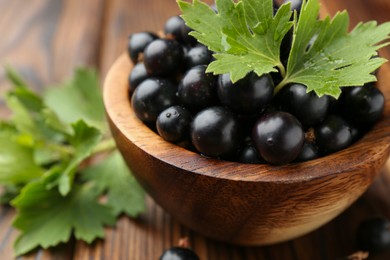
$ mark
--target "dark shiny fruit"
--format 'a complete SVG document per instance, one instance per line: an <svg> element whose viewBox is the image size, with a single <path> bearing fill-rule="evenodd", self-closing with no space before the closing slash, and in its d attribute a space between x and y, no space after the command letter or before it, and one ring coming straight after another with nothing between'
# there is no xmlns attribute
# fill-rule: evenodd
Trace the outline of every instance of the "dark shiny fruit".
<svg viewBox="0 0 390 260"><path fill-rule="evenodd" d="M180 142L186 140L189 136L189 130L192 117L190 112L184 108L180 106L173 106L168 108L161 112L157 119L156 123L156 127L158 132L161 137L167 141L175 143Z"/></svg>
<svg viewBox="0 0 390 260"><path fill-rule="evenodd" d="M143 53L148 44L155 40L159 38L156 34L149 32L138 32L140 33L135 33L129 36L128 45L128 52L130 57L133 62L133 63L137 63L140 57L140 54Z"/></svg>
<svg viewBox="0 0 390 260"><path fill-rule="evenodd" d="M382 251L390 249L390 223L387 219L380 217L374 217L376 218L371 218L364 221L359 225L357 233L357 238L358 246L360 250L368 251L370 254L374 254L382 252Z"/></svg>
<svg viewBox="0 0 390 260"><path fill-rule="evenodd" d="M252 72L243 79L233 84L229 74L220 75L218 79L218 96L221 103L233 111L240 114L260 114L271 101L273 97L274 89L273 81L270 75L266 74L260 77Z"/></svg>
<svg viewBox="0 0 390 260"><path fill-rule="evenodd" d="M301 123L306 126L311 126L316 124L322 121L326 115L328 110L329 104L329 100L328 96L318 97L313 90L307 94L307 87L301 84L293 84L284 87L278 94L278 100L280 103L283 110L288 112L292 114L299 119Z"/></svg>
<svg viewBox="0 0 390 260"><path fill-rule="evenodd" d="M182 79L179 84L178 92L178 96L182 104L186 107L193 111L198 111L202 109L216 104L218 99L217 98L217 78L210 73L206 73L206 66L200 65L188 70Z"/></svg>
<svg viewBox="0 0 390 260"><path fill-rule="evenodd" d="M183 19L179 16L173 16L169 18L165 24L164 28L164 32L165 34L168 38L172 38L179 42L179 43L184 44L193 45L197 43L196 39L189 35L187 34L192 31L191 30L185 23Z"/></svg>
<svg viewBox="0 0 390 260"><path fill-rule="evenodd" d="M151 78L144 81L137 87L132 96L131 103L133 109L135 113L139 119L146 123L155 123L158 116L162 111L169 107L177 104L177 98L176 94L177 90L177 86L167 80L155 78Z"/></svg>
<svg viewBox="0 0 390 260"><path fill-rule="evenodd" d="M300 154L305 139L304 132L300 123L293 115L285 112L275 112L264 115L256 122L252 132L252 140L256 149L264 160L271 164L279 165L291 162Z"/></svg>
<svg viewBox="0 0 390 260"><path fill-rule="evenodd" d="M168 76L175 75L182 65L184 58L184 52L182 46L178 42L174 40L162 39L157 39L149 44L144 51L144 63L148 73L154 76Z"/></svg>
<svg viewBox="0 0 390 260"><path fill-rule="evenodd" d="M203 110L196 115L191 125L191 140L196 149L203 155L212 157L221 158L229 157L237 152L239 147L243 140L241 127L238 121L230 111L222 107L214 106L216 107L210 107Z"/></svg>
<svg viewBox="0 0 390 260"><path fill-rule="evenodd" d="M300 13L302 6L303 1L301 0L284 0L282 4L289 3L290 1L291 5L290 7L292 11L297 11L298 15Z"/></svg>
<svg viewBox="0 0 390 260"><path fill-rule="evenodd" d="M148 78L149 78L149 76L144 65L145 64L141 62L136 64L131 71L130 75L129 76L129 91L130 95L131 95L139 84Z"/></svg>
<svg viewBox="0 0 390 260"><path fill-rule="evenodd" d="M248 144L241 148L241 149L238 155L238 162L248 164L262 164L266 163L264 160L259 157L258 153L252 144Z"/></svg>
<svg viewBox="0 0 390 260"><path fill-rule="evenodd" d="M185 57L185 61L186 65L187 68L191 68L200 65L207 65L211 62L213 58L211 53L206 46L202 45L197 45L189 50Z"/></svg>
<svg viewBox="0 0 390 260"><path fill-rule="evenodd" d="M336 152L345 148L349 146L352 142L352 135L351 130L348 123L342 118L338 116L334 115L328 115L323 122L318 125L315 129L315 133L316 143L319 149L322 154L328 154Z"/></svg>
<svg viewBox="0 0 390 260"><path fill-rule="evenodd" d="M164 252L159 259L160 260L199 260L199 258L195 252L190 249L181 247L172 247Z"/></svg>
<svg viewBox="0 0 390 260"><path fill-rule="evenodd" d="M369 125L373 124L379 120L382 116L384 109L385 100L383 95L380 90L376 88L372 85L366 85L359 87L354 87L347 90L344 94L342 102L343 111L348 119L357 124L362 125Z"/></svg>
<svg viewBox="0 0 390 260"><path fill-rule="evenodd" d="M318 158L320 155L318 147L313 142L305 141L301 151L297 158L294 161L301 162L312 160Z"/></svg>

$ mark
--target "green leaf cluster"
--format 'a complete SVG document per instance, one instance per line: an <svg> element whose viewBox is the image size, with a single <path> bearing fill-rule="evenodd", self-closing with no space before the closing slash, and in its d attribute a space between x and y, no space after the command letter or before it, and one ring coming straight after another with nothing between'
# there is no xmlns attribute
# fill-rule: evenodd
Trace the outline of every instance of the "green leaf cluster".
<svg viewBox="0 0 390 260"><path fill-rule="evenodd" d="M93 70L77 69L72 79L62 85L49 89L41 96L33 92L14 70L7 69L7 76L14 87L3 97L11 113L10 119L0 121L0 185L5 190L0 197L0 203L9 203L18 210L13 225L21 232L14 245L16 255L24 254L37 247L48 248L69 241L72 235L89 243L104 236L103 229L105 225L113 225L117 216L122 213L135 217L144 210L144 192L131 175L108 133L104 118L104 111L97 74ZM94 164L88 162L92 157L101 152L105 152L104 158ZM108 200L101 200L102 196L106 196Z"/></svg>
<svg viewBox="0 0 390 260"><path fill-rule="evenodd" d="M286 85L292 83L299 83L307 86L307 91L315 91L318 96L329 95L338 98L341 92L340 87L357 86L362 86L366 83L376 81L376 77L372 73L380 67L386 60L377 56L377 50L389 44L390 22L379 25L374 21L359 24L349 33L349 17L347 12L339 12L332 19L328 16L322 20L318 19L320 7L319 0L313 0L303 1L303 5L299 16L291 11L289 3L281 6L274 16L271 0L216 0L218 12L214 12L207 4L198 0L192 0L192 3L181 0L177 0L183 18L189 27L193 29L192 35L214 52L215 61L209 65L207 71L216 74L229 73L233 82L240 80L252 71L260 76L266 73L277 72L281 74L282 80L275 89L275 94ZM280 50L283 39L291 29L293 36L292 46L287 63L283 63L280 57Z"/></svg>

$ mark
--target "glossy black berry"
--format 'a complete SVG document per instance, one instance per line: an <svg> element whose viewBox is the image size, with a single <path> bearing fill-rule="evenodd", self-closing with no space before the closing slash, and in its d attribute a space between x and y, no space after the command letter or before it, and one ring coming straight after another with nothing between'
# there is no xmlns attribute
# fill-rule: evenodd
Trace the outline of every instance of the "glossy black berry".
<svg viewBox="0 0 390 260"><path fill-rule="evenodd" d="M264 160L260 158L258 153L252 144L248 144L241 148L241 149L238 156L238 162L242 163L251 164L264 164L265 162Z"/></svg>
<svg viewBox="0 0 390 260"><path fill-rule="evenodd" d="M198 111L202 109L216 104L217 100L217 78L210 73L206 73L206 66L200 65L188 70L182 79L179 84L178 92L178 96L182 104L186 107L193 111Z"/></svg>
<svg viewBox="0 0 390 260"><path fill-rule="evenodd" d="M154 78L150 78L142 82L136 89L133 94L131 101L132 108L139 119L146 123L155 123L158 116L162 111L169 107L177 104L177 95L176 97L177 88L174 84L167 80L163 79Z"/></svg>
<svg viewBox="0 0 390 260"><path fill-rule="evenodd" d="M348 119L357 124L362 125L369 125L373 124L379 120L383 114L385 101L384 97L380 90L376 88L372 85L366 85L364 86L351 88L345 91L342 102L343 111Z"/></svg>
<svg viewBox="0 0 390 260"><path fill-rule="evenodd" d="M297 158L294 161L301 162L312 160L318 158L320 155L318 148L315 143L307 141L305 141L301 151Z"/></svg>
<svg viewBox="0 0 390 260"><path fill-rule="evenodd" d="M197 45L189 50L186 55L185 58L186 68L190 68L194 67L198 65L207 65L211 62L213 58L211 53L206 46L202 45Z"/></svg>
<svg viewBox="0 0 390 260"><path fill-rule="evenodd" d="M222 107L214 106L216 107L210 107L203 110L196 115L191 125L191 140L196 149L202 154L207 156L221 158L228 157L236 153L242 141L242 131L238 121L230 111Z"/></svg>
<svg viewBox="0 0 390 260"><path fill-rule="evenodd" d="M161 112L157 119L156 123L156 127L158 132L161 137L167 141L176 143L177 142L183 141L189 137L189 130L192 117L189 111L184 108L180 106L173 106L168 108Z"/></svg>
<svg viewBox="0 0 390 260"><path fill-rule="evenodd" d="M322 121L326 115L328 110L329 104L329 100L327 96L318 97L314 91L307 93L307 87L301 84L293 84L284 87L278 94L278 100L280 103L283 110L288 112L292 114L299 119L301 123L306 126L311 126L316 124Z"/></svg>
<svg viewBox="0 0 390 260"><path fill-rule="evenodd" d="M184 59L184 52L182 46L178 42L174 40L162 39L157 39L149 44L144 51L144 63L148 73L154 76L170 76L176 74L181 67Z"/></svg>
<svg viewBox="0 0 390 260"><path fill-rule="evenodd" d="M199 260L199 258L195 252L190 249L182 247L173 247L169 249L168 249L160 256L159 260Z"/></svg>
<svg viewBox="0 0 390 260"><path fill-rule="evenodd" d="M336 152L345 148L349 146L352 142L352 136L350 128L348 123L342 118L338 116L334 115L330 115L325 118L323 122L318 125L315 129L315 133L316 143L319 149L322 154L328 154Z"/></svg>
<svg viewBox="0 0 390 260"><path fill-rule="evenodd" d="M299 15L301 10L303 1L301 0L284 0L282 4L291 3L290 9L293 11L297 11L298 15Z"/></svg>
<svg viewBox="0 0 390 260"><path fill-rule="evenodd" d="M129 76L129 91L130 95L131 95L139 84L143 81L149 77L149 76L144 65L145 64L141 62L136 64L131 71L130 75Z"/></svg>
<svg viewBox="0 0 390 260"><path fill-rule="evenodd" d="M185 23L183 19L179 16L173 16L169 18L165 24L164 28L164 32L167 37L170 38L174 39L182 44L193 45L197 43L196 39L189 35L188 34L191 30Z"/></svg>
<svg viewBox="0 0 390 260"><path fill-rule="evenodd" d="M157 39L159 38L156 34L149 32L138 32L140 33L135 33L129 36L128 45L128 52L130 57L133 62L133 63L137 63L140 57L140 54L143 53L148 44Z"/></svg>
<svg viewBox="0 0 390 260"><path fill-rule="evenodd" d="M229 74L220 75L218 79L218 96L221 103L233 111L240 114L260 114L271 101L273 97L274 89L273 81L270 75L266 74L260 77L254 73L250 73L245 78L240 80L234 84L231 82Z"/></svg>
<svg viewBox="0 0 390 260"><path fill-rule="evenodd" d="M374 217L376 218L371 218L364 221L359 225L357 233L357 240L360 251L361 250L369 251L370 254L380 253L382 251L390 249L390 223L387 219L380 217Z"/></svg>
<svg viewBox="0 0 390 260"><path fill-rule="evenodd" d="M300 123L293 115L285 112L272 112L274 113L267 114L263 116L256 122L252 132L252 140L256 149L264 160L271 164L279 165L288 163L297 158L301 151L305 139L304 132Z"/></svg>

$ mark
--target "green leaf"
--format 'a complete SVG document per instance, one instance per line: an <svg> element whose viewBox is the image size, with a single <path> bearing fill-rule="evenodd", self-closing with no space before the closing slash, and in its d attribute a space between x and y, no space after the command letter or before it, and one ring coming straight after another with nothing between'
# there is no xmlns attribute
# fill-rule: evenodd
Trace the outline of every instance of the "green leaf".
<svg viewBox="0 0 390 260"><path fill-rule="evenodd" d="M0 191L0 205L8 205L12 199L13 200L20 192L21 188L20 186L12 185L6 185L2 187L4 191Z"/></svg>
<svg viewBox="0 0 390 260"><path fill-rule="evenodd" d="M279 71L274 67L283 68L280 58L280 48L282 40L293 24L289 20L291 16L290 5L283 5L274 17L273 14L273 4L272 0L242 0L235 4L232 0L216 0L218 15L206 4L197 0L193 0L192 4L181 0L178 0L178 4L183 14L182 16L188 26L195 30L191 34L200 42L208 46L210 50L216 52L215 56L216 60L209 65L207 71L216 74L230 73L230 77L234 83L252 71L259 75L266 73Z"/></svg>
<svg viewBox="0 0 390 260"><path fill-rule="evenodd" d="M72 126L74 133L68 140L74 149L74 153L71 159L67 164L64 171L59 179L59 190L62 195L67 195L71 190L74 179L75 174L81 162L91 155L93 150L100 141L102 137L102 133L97 129L88 125L84 121L80 120L75 123Z"/></svg>
<svg viewBox="0 0 390 260"><path fill-rule="evenodd" d="M20 235L16 240L14 246L15 254L20 255L24 254L39 246L46 248L57 245L62 242L68 242L73 231L76 238L89 243L93 242L97 238L102 238L104 235L104 224L111 225L115 224L115 219L109 207L99 204L95 193L90 185L75 185L70 193L65 197L60 194L57 189L46 189L46 185L42 182L33 182L24 187L20 195L12 201L12 205L17 208L18 212L13 224L17 228L23 232Z"/></svg>
<svg viewBox="0 0 390 260"><path fill-rule="evenodd" d="M60 86L47 89L44 94L44 98L48 106L58 114L61 120L69 124L81 119L91 125L103 130L105 129L104 110L103 101L98 77L95 71L88 69L77 69L73 79L66 83Z"/></svg>
<svg viewBox="0 0 390 260"><path fill-rule="evenodd" d="M383 42L389 38L390 30L390 22L377 26L377 22L359 23L351 33L348 33L349 19L347 12L337 13L333 19L329 17L321 21L317 20L320 6L318 0L310 0L304 5L295 29L295 33L291 52L289 58L286 77L279 88L288 83L300 83L306 85L308 91L314 90L318 96L327 95L333 96L337 98L341 92L340 87L347 86L362 86L368 82L376 81L376 77L371 73L383 64L386 60L382 58L373 58L377 53L378 49L388 44Z"/></svg>
<svg viewBox="0 0 390 260"><path fill-rule="evenodd" d="M83 179L86 181L93 181L98 193L100 194L106 191L108 199L107 204L113 208L113 211L116 216L123 212L130 216L134 217L145 210L144 191L136 181L127 167L123 159L118 151L113 153L103 161L93 166L86 169L82 172Z"/></svg>
<svg viewBox="0 0 390 260"><path fill-rule="evenodd" d="M6 73L6 76L7 78L14 86L22 88L28 88L27 84L26 83L21 77L15 70L8 66L7 65L5 69Z"/></svg>
<svg viewBox="0 0 390 260"><path fill-rule="evenodd" d="M17 143L12 135L1 132L0 135L0 184L11 185L25 184L34 179L39 177L43 174L43 170L35 164L33 154L33 149L21 145Z"/></svg>

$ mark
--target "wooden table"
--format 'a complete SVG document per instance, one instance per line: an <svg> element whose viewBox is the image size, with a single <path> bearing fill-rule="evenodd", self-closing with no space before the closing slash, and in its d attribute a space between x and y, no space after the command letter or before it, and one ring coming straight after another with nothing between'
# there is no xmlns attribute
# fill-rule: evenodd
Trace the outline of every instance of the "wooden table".
<svg viewBox="0 0 390 260"><path fill-rule="evenodd" d="M45 0L0 0L0 64L11 64L37 91L49 84L59 82L70 76L76 66L90 66L96 68L103 79L114 59L126 49L127 38L130 33L145 30L156 31L161 29L165 20L172 15L178 14L176 3L172 0ZM252 259L289 260L335 259L351 254L356 250L355 233L359 222L369 216L378 215L390 216L390 162L366 194L344 213L323 227L305 236L289 242L272 246L253 248L231 246L207 239L192 232L178 223L147 197L148 211L138 219L120 218L115 228L107 228L105 241L100 240L89 246L82 242L75 241L48 251L38 250L20 259L157 259L163 250L176 244L181 237L189 237L192 246L202 259ZM348 9L351 15L352 25L361 20L376 19L381 22L390 20L390 2L386 0L325 0L323 6L325 11L334 14L337 10ZM0 207L0 260L12 259L12 244L18 233L10 226L15 213L12 208ZM0 93L4 92L9 86L4 77L4 68L0 67ZM379 76L383 79L390 70L390 65L386 65ZM369 259L390 259L390 253L386 253ZM381 54L390 59L390 49L388 48ZM4 107L0 104L0 115L7 115ZM388 80L383 83L390 87Z"/></svg>

